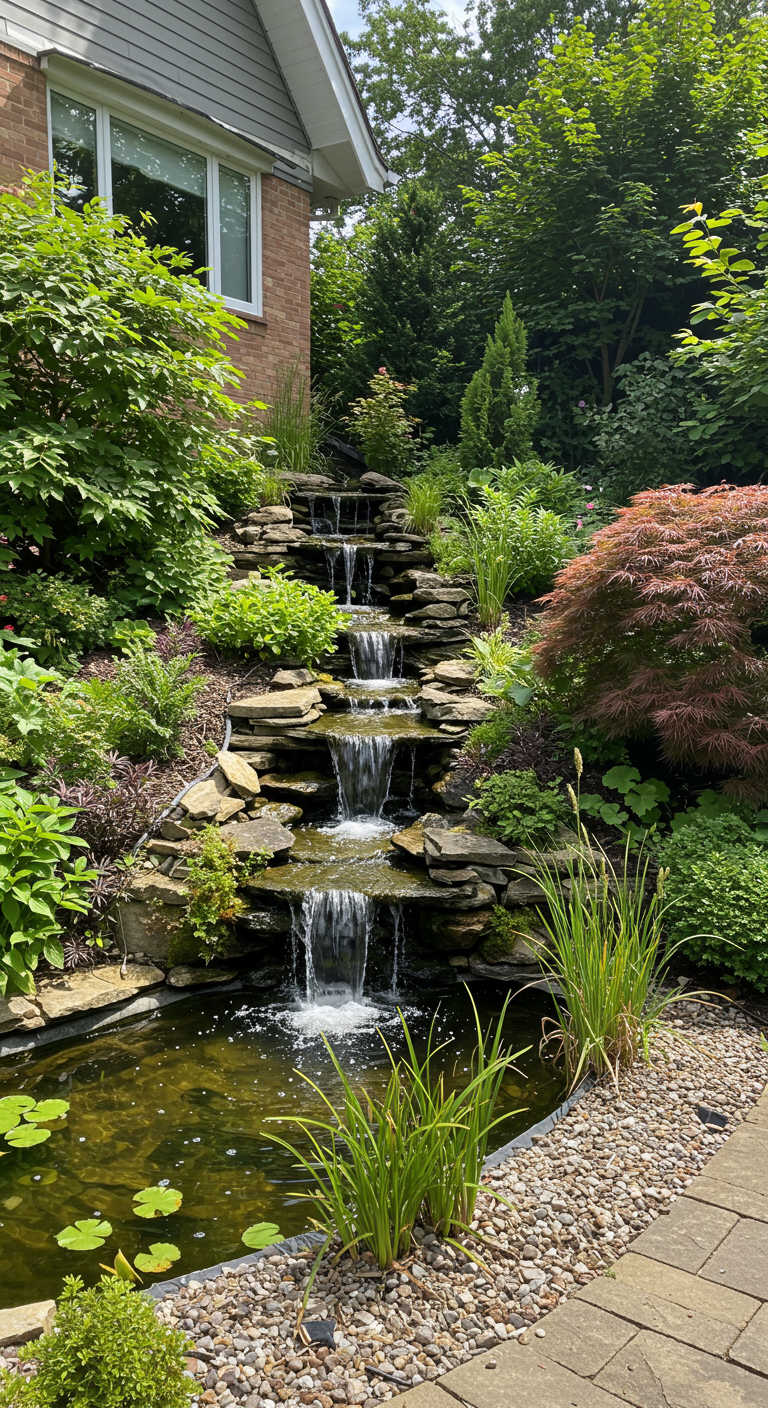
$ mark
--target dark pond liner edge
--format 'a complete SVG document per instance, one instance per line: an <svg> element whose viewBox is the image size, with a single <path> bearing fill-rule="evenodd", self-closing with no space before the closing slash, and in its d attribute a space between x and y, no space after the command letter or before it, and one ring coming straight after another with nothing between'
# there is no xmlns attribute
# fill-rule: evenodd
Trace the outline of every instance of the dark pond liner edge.
<svg viewBox="0 0 768 1408"><path fill-rule="evenodd" d="M276 1255L287 1256L319 1246L325 1238L320 1232L306 1231L272 1244L261 1250L196 1271L186 1273L176 1278L144 1288L144 1294L155 1301L175 1293L192 1281L204 1283L215 1279L221 1274L241 1271L246 1268L256 1266L262 1259ZM483 1167L486 1172L497 1167L517 1150L531 1147L535 1139L545 1136L595 1084L594 1078L587 1076L555 1110L487 1156Z"/></svg>

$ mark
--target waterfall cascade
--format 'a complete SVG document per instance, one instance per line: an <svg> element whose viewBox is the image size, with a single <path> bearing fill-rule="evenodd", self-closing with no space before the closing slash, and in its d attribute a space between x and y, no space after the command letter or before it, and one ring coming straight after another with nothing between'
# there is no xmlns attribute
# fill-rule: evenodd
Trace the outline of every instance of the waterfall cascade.
<svg viewBox="0 0 768 1408"><path fill-rule="evenodd" d="M395 675L395 663L399 645L400 667L402 671L402 645L391 631L373 630L354 631L350 637L350 651L353 673L356 680L380 681L392 679Z"/></svg>
<svg viewBox="0 0 768 1408"><path fill-rule="evenodd" d="M353 890L312 890L305 892L299 911L294 912L292 930L295 948L298 942L303 952L305 975L305 999L307 1003L331 1004L335 1001L360 1001L363 992L369 941L373 923L374 903L370 898Z"/></svg>
<svg viewBox="0 0 768 1408"><path fill-rule="evenodd" d="M393 739L385 734L359 733L328 734L328 741L338 788L339 810L341 818L346 820L381 817L384 805L388 797L394 759L395 744Z"/></svg>

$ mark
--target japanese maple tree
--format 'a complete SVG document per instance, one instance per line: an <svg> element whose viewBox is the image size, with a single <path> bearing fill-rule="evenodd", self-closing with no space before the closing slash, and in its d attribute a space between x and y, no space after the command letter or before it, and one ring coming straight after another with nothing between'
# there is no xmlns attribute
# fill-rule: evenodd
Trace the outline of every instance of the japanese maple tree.
<svg viewBox="0 0 768 1408"><path fill-rule="evenodd" d="M558 575L543 617L543 637L536 650L538 672L569 699L575 719L594 722L612 737L655 736L668 761L724 777L727 789L760 798L768 794L768 657L757 639L768 612L768 487L723 485L697 493L685 484L640 492L619 514L616 521L595 534L589 551L566 565Z"/></svg>

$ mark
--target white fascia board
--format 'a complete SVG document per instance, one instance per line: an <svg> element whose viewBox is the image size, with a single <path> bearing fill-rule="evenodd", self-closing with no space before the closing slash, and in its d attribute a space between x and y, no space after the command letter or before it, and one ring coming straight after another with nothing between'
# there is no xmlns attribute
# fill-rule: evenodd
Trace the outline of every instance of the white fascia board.
<svg viewBox="0 0 768 1408"><path fill-rule="evenodd" d="M350 156L360 175L353 180L346 179L338 194L355 194L365 190L382 191L391 183L391 176L377 148L327 10L321 0L254 0L292 97L319 161L325 149L347 144Z"/></svg>
<svg viewBox="0 0 768 1408"><path fill-rule="evenodd" d="M59 50L44 47L37 50L49 82L93 102L101 103L138 125L150 123L154 131L171 141L189 143L224 161L238 161L267 174L271 173L276 159L291 164L304 179L311 179L311 161L307 154L265 145L220 121L156 93L152 89L117 76L105 68Z"/></svg>

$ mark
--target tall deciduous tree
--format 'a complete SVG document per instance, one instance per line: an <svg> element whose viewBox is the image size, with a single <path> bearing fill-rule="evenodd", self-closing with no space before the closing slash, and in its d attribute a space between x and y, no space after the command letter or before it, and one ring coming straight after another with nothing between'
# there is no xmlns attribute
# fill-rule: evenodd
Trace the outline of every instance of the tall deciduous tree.
<svg viewBox="0 0 768 1408"><path fill-rule="evenodd" d="M479 247L493 265L499 290L509 289L534 345L546 401L567 429L570 410L580 395L606 404L612 400L617 369L642 350L657 350L686 318L694 295L689 271L680 264L670 232L685 198L733 202L740 197L756 168L746 134L764 124L768 110L768 20L753 18L732 34L718 34L715 12L707 0L650 0L621 33L599 43L580 17L541 66L523 101L503 114L508 135L503 149L483 157L492 187L467 192L479 226Z"/></svg>

